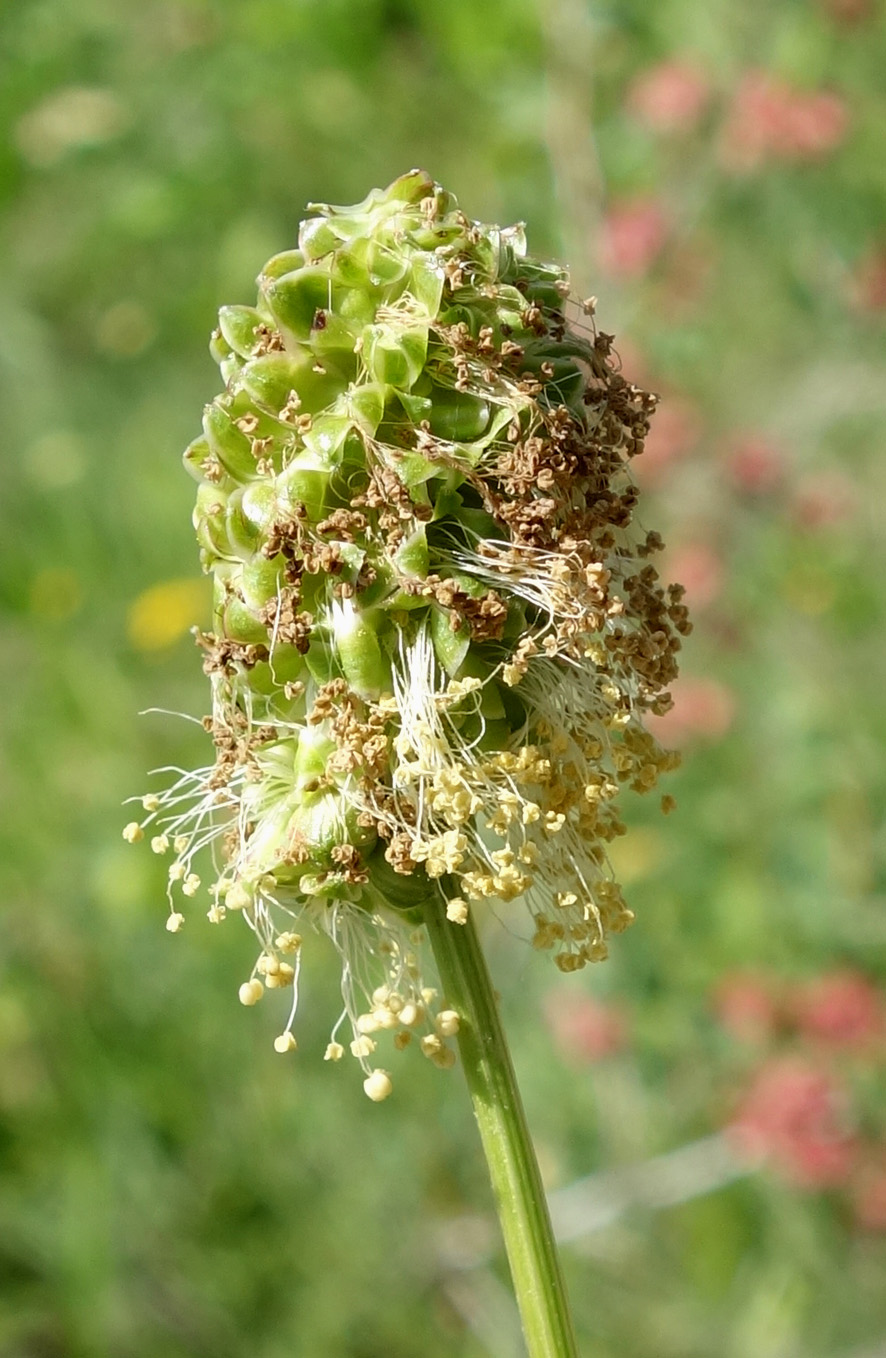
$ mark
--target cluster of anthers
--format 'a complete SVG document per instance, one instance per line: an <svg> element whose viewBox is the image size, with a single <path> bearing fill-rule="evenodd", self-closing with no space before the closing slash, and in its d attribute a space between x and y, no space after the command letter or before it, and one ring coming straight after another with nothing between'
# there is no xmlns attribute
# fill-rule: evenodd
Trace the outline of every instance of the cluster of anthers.
<svg viewBox="0 0 886 1358"><path fill-rule="evenodd" d="M214 631L197 637L211 683L214 762L143 798L144 817L127 825L123 836L170 855L168 929L181 928L182 900L208 891L210 922L241 914L258 939L260 952L239 999L252 1006L270 989L290 993L289 1017L275 1049L292 1051L303 933L323 931L341 956L344 1009L325 1050L330 1061L349 1051L362 1065L370 1098L387 1097L391 1076L371 1064L384 1031L398 1050L414 1043L438 1066L451 1066L458 1014L436 1006L421 965L422 908L435 894L455 929L477 903L522 901L533 923L532 942L567 972L606 956L607 938L632 920L607 860L607 844L624 830L617 803L621 786L647 793L676 761L643 726L644 714L665 712L687 617L679 586L662 587L651 560L663 542L634 525L637 493L627 465L642 450L656 398L622 377L609 335L596 331L593 302L571 303L565 270L526 256L522 230L471 223L450 195L417 170L353 208L316 207L300 228L298 248L272 258L258 277L258 307L224 307L211 345L227 387L205 410L202 435L186 450L185 464L199 484L194 524L215 592ZM214 871L204 887L199 860L206 849Z"/></svg>

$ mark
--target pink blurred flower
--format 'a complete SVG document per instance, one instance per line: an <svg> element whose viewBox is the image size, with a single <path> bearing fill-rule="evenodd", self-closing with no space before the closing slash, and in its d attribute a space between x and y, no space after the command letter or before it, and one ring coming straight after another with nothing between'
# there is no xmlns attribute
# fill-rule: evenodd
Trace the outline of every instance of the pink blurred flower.
<svg viewBox="0 0 886 1358"><path fill-rule="evenodd" d="M661 62L639 73L630 86L627 97L628 108L643 122L656 131L665 133L688 131L697 123L709 100L710 92L709 82L699 70L686 60L676 59Z"/></svg>
<svg viewBox="0 0 886 1358"><path fill-rule="evenodd" d="M862 1229L873 1232L886 1232L886 1148L878 1147L874 1156L861 1166L853 1178L850 1190L850 1199L856 1224Z"/></svg>
<svg viewBox="0 0 886 1358"><path fill-rule="evenodd" d="M634 469L646 485L653 485L662 478L662 474L676 461L691 452L700 437L702 429L701 420L696 408L689 402L679 397L665 397L653 415L643 453L634 464Z"/></svg>
<svg viewBox="0 0 886 1358"><path fill-rule="evenodd" d="M649 716L648 723L656 738L666 746L679 747L689 738L698 737L714 740L722 738L729 729L735 716L736 700L732 690L716 679L683 677L672 686L674 705L671 710L662 716Z"/></svg>
<svg viewBox="0 0 886 1358"><path fill-rule="evenodd" d="M749 433L737 437L727 452L726 466L730 478L738 489L750 495L763 495L775 490L782 480L783 470L783 458L778 449L763 436Z"/></svg>
<svg viewBox="0 0 886 1358"><path fill-rule="evenodd" d="M795 995L792 1007L797 1025L804 1034L836 1047L854 1050L868 1049L886 1034L883 996L877 987L860 972L846 969L821 976L801 987Z"/></svg>
<svg viewBox="0 0 886 1358"><path fill-rule="evenodd" d="M623 1012L613 1005L590 995L557 989L550 992L545 1001L545 1013L556 1044L560 1052L566 1059L578 1064L593 1062L618 1053L626 1048L628 1040L628 1025Z"/></svg>
<svg viewBox="0 0 886 1358"><path fill-rule="evenodd" d="M836 22L848 27L863 22L872 16L873 12L872 0L824 0L824 8Z"/></svg>
<svg viewBox="0 0 886 1358"><path fill-rule="evenodd" d="M717 986L713 996L712 1006L716 1017L723 1028L737 1041L758 1044L771 1038L779 1022L779 1007L771 982L748 972L735 972L725 976Z"/></svg>
<svg viewBox="0 0 886 1358"><path fill-rule="evenodd" d="M670 578L680 581L686 592L686 601L692 610L703 608L712 602L721 592L725 572L722 558L712 546L704 542L688 543L667 555L667 573Z"/></svg>
<svg viewBox="0 0 886 1358"><path fill-rule="evenodd" d="M600 245L600 263L603 271L621 279L635 278L645 273L662 249L666 236L666 220L661 205L652 199L640 199L613 205L605 215L602 223Z"/></svg>
<svg viewBox="0 0 886 1358"><path fill-rule="evenodd" d="M747 170L755 168L768 159L806 161L821 158L837 148L847 135L849 120L846 104L838 94L826 91L797 91L765 71L753 70L745 73L733 97L723 134L723 151L726 162L732 169Z"/></svg>
<svg viewBox="0 0 886 1358"><path fill-rule="evenodd" d="M832 1076L798 1055L768 1059L758 1070L738 1108L729 1129L739 1152L752 1159L768 1161L787 1181L806 1189L824 1188L844 1184L852 1171L857 1147L848 1125L849 1106L846 1092Z"/></svg>
<svg viewBox="0 0 886 1358"><path fill-rule="evenodd" d="M886 247L881 245L868 253L857 265L850 281L850 299L860 311L875 313L886 310Z"/></svg>
<svg viewBox="0 0 886 1358"><path fill-rule="evenodd" d="M856 507L856 496L852 482L842 473L834 469L809 474L799 480L792 507L796 522L803 528L813 530L833 527L851 516Z"/></svg>

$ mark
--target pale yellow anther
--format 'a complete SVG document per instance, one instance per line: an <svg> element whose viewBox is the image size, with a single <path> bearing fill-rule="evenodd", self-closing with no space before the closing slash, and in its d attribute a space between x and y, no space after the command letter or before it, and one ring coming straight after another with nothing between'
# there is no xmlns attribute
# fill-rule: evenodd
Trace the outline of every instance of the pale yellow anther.
<svg viewBox="0 0 886 1358"><path fill-rule="evenodd" d="M252 896L241 881L236 881L231 884L226 894L226 905L229 909L240 910L247 908L252 905Z"/></svg>
<svg viewBox="0 0 886 1358"><path fill-rule="evenodd" d="M265 984L268 989L284 988L292 983L294 978L294 969L286 963L280 961L277 965L276 970L268 972L265 977Z"/></svg>
<svg viewBox="0 0 886 1358"><path fill-rule="evenodd" d="M441 1038L436 1034L427 1034L420 1039L420 1046L423 1053L427 1057L432 1058L444 1049L444 1044Z"/></svg>
<svg viewBox="0 0 886 1358"><path fill-rule="evenodd" d="M372 1010L372 1017L375 1021L378 1028L389 1030L399 1026L399 1019L397 1014L387 1006L378 1006Z"/></svg>
<svg viewBox="0 0 886 1358"><path fill-rule="evenodd" d="M371 997L374 1006L379 1006L384 1005L388 1002L391 992L388 986L384 985L375 988L372 992Z"/></svg>
<svg viewBox="0 0 886 1358"><path fill-rule="evenodd" d="M193 897L199 889L201 882L200 876L194 873L190 873L185 878L182 885L182 890L183 894L189 897Z"/></svg>
<svg viewBox="0 0 886 1358"><path fill-rule="evenodd" d="M290 1031L286 1031L275 1038L273 1043L275 1051L280 1054L284 1054L296 1050L298 1045L295 1037Z"/></svg>
<svg viewBox="0 0 886 1358"><path fill-rule="evenodd" d="M431 1005L437 997L437 990L432 987L426 987L421 990L421 996L423 1003L427 1006Z"/></svg>
<svg viewBox="0 0 886 1358"><path fill-rule="evenodd" d="M298 951L302 943L302 936L296 933L287 931L276 937L275 941L275 945L283 954L291 954Z"/></svg>
<svg viewBox="0 0 886 1358"><path fill-rule="evenodd" d="M355 1027L358 1033L363 1034L370 1034L376 1032L380 1026L376 1018L375 1013L365 1013L358 1016L355 1023Z"/></svg>
<svg viewBox="0 0 886 1358"><path fill-rule="evenodd" d="M400 1024L409 1027L413 1026L421 1020L424 1016L424 1010L419 1006L412 1002L406 1002L399 1012L398 1017Z"/></svg>
<svg viewBox="0 0 886 1358"><path fill-rule="evenodd" d="M186 876L186 867L181 861L177 860L170 867L168 871L168 877L171 882L180 881Z"/></svg>
<svg viewBox="0 0 886 1358"><path fill-rule="evenodd" d="M539 820L541 813L540 807L533 801L525 801L522 807L522 824L527 825L533 823Z"/></svg>
<svg viewBox="0 0 886 1358"><path fill-rule="evenodd" d="M152 838L150 844L152 852L159 855L165 854L169 850L170 842L167 835L162 834Z"/></svg>
<svg viewBox="0 0 886 1358"><path fill-rule="evenodd" d="M361 1035L350 1042L350 1050L352 1055L359 1059L367 1057L375 1051L377 1045L373 1039L367 1035Z"/></svg>
<svg viewBox="0 0 886 1358"><path fill-rule="evenodd" d="M377 1068L364 1080L363 1087L366 1094L372 1101L377 1102L385 1100L392 1093L392 1082L388 1072Z"/></svg>
<svg viewBox="0 0 886 1358"><path fill-rule="evenodd" d="M185 852L189 846L190 841L187 835L177 835L173 841L173 846L174 850L177 854L181 854Z"/></svg>
<svg viewBox="0 0 886 1358"><path fill-rule="evenodd" d="M225 907L215 901L207 912L207 919L214 924L220 923L224 920L226 913Z"/></svg>
<svg viewBox="0 0 886 1358"><path fill-rule="evenodd" d="M144 833L141 826L138 822L134 821L127 824L122 831L122 836L128 843L136 843L143 839Z"/></svg>
<svg viewBox="0 0 886 1358"><path fill-rule="evenodd" d="M262 997L264 992L262 984L256 977L242 984L239 988L238 994L241 1004L248 1007L255 1005Z"/></svg>
<svg viewBox="0 0 886 1358"><path fill-rule="evenodd" d="M467 904L462 898L455 897L449 900L446 908L447 919L458 924L463 925L467 922L469 911Z"/></svg>
<svg viewBox="0 0 886 1358"><path fill-rule="evenodd" d="M141 800L142 807L147 811L152 813L159 809L161 805L161 798L155 794L147 794Z"/></svg>
<svg viewBox="0 0 886 1358"><path fill-rule="evenodd" d="M324 1053L324 1061L339 1062L344 1055L344 1047L336 1041L330 1041L327 1046Z"/></svg>
<svg viewBox="0 0 886 1358"><path fill-rule="evenodd" d="M456 1010L448 1009L439 1012L436 1017L435 1022L435 1026L438 1033L444 1037L450 1037L454 1036L458 1033L460 1025L460 1017Z"/></svg>
<svg viewBox="0 0 886 1358"><path fill-rule="evenodd" d="M439 1051L432 1053L430 1058L435 1066L441 1069L449 1069L455 1064L456 1058L455 1052L444 1044Z"/></svg>
<svg viewBox="0 0 886 1358"><path fill-rule="evenodd" d="M181 913L173 911L167 918L165 927L169 932L174 933L178 932L184 923L184 917Z"/></svg>

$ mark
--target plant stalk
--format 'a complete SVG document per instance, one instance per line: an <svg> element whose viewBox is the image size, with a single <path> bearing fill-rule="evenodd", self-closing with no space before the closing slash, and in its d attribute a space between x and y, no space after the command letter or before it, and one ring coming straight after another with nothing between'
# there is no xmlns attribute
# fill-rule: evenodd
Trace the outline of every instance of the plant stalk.
<svg viewBox="0 0 886 1358"><path fill-rule="evenodd" d="M529 1358L577 1358L578 1353L567 1297L547 1203L488 967L471 917L462 925L447 920L443 901L439 897L426 903L424 915L447 1003L459 1013L458 1045L491 1178Z"/></svg>

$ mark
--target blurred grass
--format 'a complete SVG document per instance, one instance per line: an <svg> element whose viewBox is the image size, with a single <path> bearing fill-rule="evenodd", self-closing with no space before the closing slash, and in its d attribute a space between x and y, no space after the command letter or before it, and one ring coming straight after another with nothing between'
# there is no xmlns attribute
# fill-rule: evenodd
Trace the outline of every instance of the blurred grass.
<svg viewBox="0 0 886 1358"><path fill-rule="evenodd" d="M3 911L0 1004L0 1353L13 1358L474 1356L489 1352L453 1304L435 1249L434 1223L489 1204L460 1079L413 1062L384 1108L319 1060L336 983L331 963L308 976L298 1058L285 1064L270 1048L272 1014L246 1014L235 1002L249 941L195 918L177 939L165 933L162 870L120 841L121 799L144 788L144 768L202 759L200 732L185 723L135 712L154 705L199 715L206 697L185 626L200 619L201 588L189 520L192 490L178 460L217 381L204 344L219 303L250 299L258 265L290 240L307 200L354 201L415 163L427 166L478 219L527 221L533 250L570 257L578 287L599 294L601 325L619 334L626 369L662 391L665 428L639 467L648 523L665 527L675 573L694 549L696 632L687 649L679 736L690 756L674 783L680 811L665 823L638 805L617 859L639 919L603 969L563 979L500 928L488 935L530 1113L551 1183L659 1153L722 1125L754 1060L713 1022L710 996L724 976L753 965L791 981L847 965L886 985L884 890L884 609L886 165L882 155L886 29L880 7L857 0L641 5L636 0L419 4L416 0L241 0L236 4L15 0L0 18L0 381L5 453L0 545ZM847 1357L886 1345L885 1238L859 1228L847 1193L800 1193L767 1172L678 1208L629 1215L566 1256L586 1350L622 1356ZM559 1048L544 1007L564 991L617 998L630 1020L630 1043L594 1067ZM754 70L808 99L797 150L780 143L740 166L728 138L776 115L739 102ZM697 115L676 130L640 100L638 82L670 61L689 63L705 90ZM871 1154L886 1155L881 1051L859 1076L851 1115ZM626 269L626 208L653 245ZM813 102L823 91L838 98L844 124Z"/></svg>

